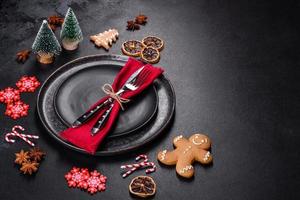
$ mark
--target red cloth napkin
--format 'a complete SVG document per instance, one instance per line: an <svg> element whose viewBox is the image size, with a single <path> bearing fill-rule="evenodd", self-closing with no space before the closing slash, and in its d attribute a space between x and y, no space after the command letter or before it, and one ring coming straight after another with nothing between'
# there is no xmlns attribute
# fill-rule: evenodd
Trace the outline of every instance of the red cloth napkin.
<svg viewBox="0 0 300 200"><path fill-rule="evenodd" d="M102 129L95 135L91 137L91 130L93 126L97 121L98 118L104 113L104 109L97 114L90 120L84 124L76 128L69 128L65 130L60 133L61 137L73 144L81 148L85 149L88 153L94 154L101 143L105 137L109 132L117 117L120 110L120 106L116 101L115 104L106 123ZM125 65L118 74L113 82L112 87L116 93L134 72L143 66L144 64L130 57ZM151 72L147 79L139 88L134 91L127 91L120 96L127 99L131 99L140 93L146 88L151 85L154 80L163 73L163 69L147 64L144 69L148 68ZM103 102L110 97L106 96L94 104L89 110L92 109Z"/></svg>

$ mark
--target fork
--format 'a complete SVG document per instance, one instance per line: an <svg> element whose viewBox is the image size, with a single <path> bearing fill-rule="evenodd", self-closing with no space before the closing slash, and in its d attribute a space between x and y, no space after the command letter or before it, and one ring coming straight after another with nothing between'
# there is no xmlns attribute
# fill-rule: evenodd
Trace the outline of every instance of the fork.
<svg viewBox="0 0 300 200"><path fill-rule="evenodd" d="M151 72L150 70L146 68L137 76L135 80L124 85L124 87L115 94L119 95L127 91L134 91L140 87L148 77L149 76ZM106 111L102 114L94 125L91 131L91 135L93 136L100 130L107 120L109 115L111 112L115 104L116 103L112 103Z"/></svg>

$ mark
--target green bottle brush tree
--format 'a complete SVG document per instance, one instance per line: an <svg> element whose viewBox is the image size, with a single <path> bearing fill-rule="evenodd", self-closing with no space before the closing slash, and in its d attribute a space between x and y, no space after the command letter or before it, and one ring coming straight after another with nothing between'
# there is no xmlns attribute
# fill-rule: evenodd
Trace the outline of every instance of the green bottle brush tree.
<svg viewBox="0 0 300 200"><path fill-rule="evenodd" d="M61 51L61 47L55 35L51 29L50 28L46 20L43 20L42 24L32 46L32 48L33 52L37 54L37 60L41 63L45 64L49 64L53 62L54 61L54 57L55 55L59 55Z"/></svg>
<svg viewBox="0 0 300 200"><path fill-rule="evenodd" d="M77 19L76 16L71 8L69 8L66 14L63 25L61 30L60 37L62 41L62 46L67 50L75 50L78 46L79 42L81 42L83 38L82 32Z"/></svg>

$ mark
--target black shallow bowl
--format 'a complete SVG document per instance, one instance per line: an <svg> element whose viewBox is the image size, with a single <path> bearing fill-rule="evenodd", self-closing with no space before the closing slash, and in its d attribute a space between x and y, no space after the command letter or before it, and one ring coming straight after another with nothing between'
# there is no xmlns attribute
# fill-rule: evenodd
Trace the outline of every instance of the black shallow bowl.
<svg viewBox="0 0 300 200"><path fill-rule="evenodd" d="M60 143L69 148L83 153L87 153L83 149L79 148L68 142L63 140L59 135L59 132L69 127L63 121L56 110L54 104L59 88L63 87L63 83L71 76L84 69L95 66L109 66L122 67L129 58L125 56L113 55L93 55L79 58L64 65L51 74L40 89L37 100L37 109L39 117L43 125L49 134ZM157 103L158 107L156 112L152 117L153 119L149 121L143 126L136 131L124 135L111 138L107 137L100 146L95 155L112 155L124 153L138 148L148 143L162 133L173 117L175 109L175 94L172 86L169 80L163 75L154 81L153 85L157 93ZM145 96L150 94L141 94ZM128 108L132 106L129 104ZM144 97L140 100L143 101Z"/></svg>
<svg viewBox="0 0 300 200"><path fill-rule="evenodd" d="M88 67L84 68L69 76L59 87L54 97L54 107L59 117L68 127L93 104L98 100L105 96L105 94L100 87L106 83L112 83L114 78L121 69L121 66L115 65L97 65L97 63L93 63ZM125 105L125 111L121 111L119 116L112 129L106 137L116 137L132 133L148 123L152 119L156 112L158 105L157 93L155 87L151 86L136 97L127 105Z"/></svg>

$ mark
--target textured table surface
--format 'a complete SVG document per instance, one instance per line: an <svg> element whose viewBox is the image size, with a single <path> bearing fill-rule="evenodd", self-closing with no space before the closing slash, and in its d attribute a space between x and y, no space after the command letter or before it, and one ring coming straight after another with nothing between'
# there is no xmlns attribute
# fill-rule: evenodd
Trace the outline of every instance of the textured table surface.
<svg viewBox="0 0 300 200"><path fill-rule="evenodd" d="M171 140L178 134L189 135L195 132L207 133L213 141L212 153L214 157L213 165L205 168L197 164L195 177L187 181L176 176L174 168L168 168L158 164L157 172L151 175L156 181L158 189L155 199L220 199L224 200L259 199L300 199L299 155L300 137L299 133L300 111L299 101L300 33L300 1L279 2L273 1L247 1L163 0L87 0L69 1L8 0L0 2L0 64L0 89L11 86L23 75L35 75L43 82L53 71L66 62L85 55L108 53L121 54L120 47L122 42L129 39L140 39L148 35L157 35L165 40L166 45L158 65L163 66L175 89L177 98L176 115L172 125L162 136L138 151L115 157L91 157L66 149L51 138L42 127L35 110L37 93L22 94L22 99L31 106L29 116L15 121L4 116L5 106L0 104L0 178L0 198L9 200L42 199L46 200L61 199L81 200L86 199L132 199L128 192L128 184L135 175L142 175L145 171L140 171L125 179L120 178L120 164L131 163L137 154L146 153L156 163L156 154L159 150L172 147ZM54 14L64 14L69 4L74 9L85 37L78 51L64 54L56 59L54 64L44 67L37 64L33 55L24 65L16 63L15 56L16 52L30 47L43 19ZM4 142L4 134L17 124L23 125L29 132L40 134L38 145L48 153L37 174L31 177L22 176L14 164L14 153L29 146L21 141L11 145ZM63 175L73 166L79 166L97 169L108 176L107 191L92 196L77 189L68 189ZM105 30L112 27L117 28L120 33L120 38L108 52L97 48L89 41L88 36ZM126 22L141 12L149 16L149 23L139 31L131 32L125 30Z"/></svg>

